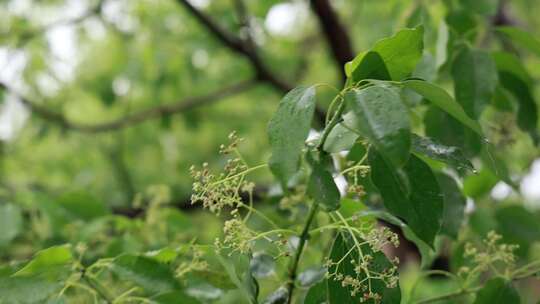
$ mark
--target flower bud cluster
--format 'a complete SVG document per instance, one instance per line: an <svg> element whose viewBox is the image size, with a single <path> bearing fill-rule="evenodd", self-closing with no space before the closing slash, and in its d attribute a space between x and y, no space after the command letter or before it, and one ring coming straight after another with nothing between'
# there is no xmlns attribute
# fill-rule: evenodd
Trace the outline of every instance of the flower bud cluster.
<svg viewBox="0 0 540 304"><path fill-rule="evenodd" d="M464 257L473 262L471 267L464 266L459 269L459 275L463 276L464 275L471 276L478 275L490 269L503 269L504 272L508 272L515 266L516 258L514 251L518 249L519 245L512 245L498 242L502 239L502 236L493 231L490 231L480 245L475 245L472 243L466 243L464 250Z"/></svg>

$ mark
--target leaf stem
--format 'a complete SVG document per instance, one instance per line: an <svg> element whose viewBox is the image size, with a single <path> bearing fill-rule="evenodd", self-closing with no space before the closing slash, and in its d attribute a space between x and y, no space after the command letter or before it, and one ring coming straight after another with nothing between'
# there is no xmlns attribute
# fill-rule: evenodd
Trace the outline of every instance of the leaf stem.
<svg viewBox="0 0 540 304"><path fill-rule="evenodd" d="M314 202L311 208L310 212L308 216L302 232L300 236L300 240L290 267L289 270L287 286L288 295L287 304L291 303L295 286L295 282L297 274L298 267L301 256L306 243L309 237L309 229L314 218L317 213L318 209L318 203Z"/></svg>
<svg viewBox="0 0 540 304"><path fill-rule="evenodd" d="M110 296L104 287L98 282L92 278L87 274L86 268L83 268L81 272L81 280L82 280L91 288L102 298L103 298L106 303L111 304L113 303L112 297L110 297Z"/></svg>
<svg viewBox="0 0 540 304"><path fill-rule="evenodd" d="M332 129L339 123L341 118L341 114L343 113L345 107L345 103L344 99L343 99L333 116L332 118L325 128L321 137L320 143L318 144L317 149L317 150L322 151L323 146L329 135Z"/></svg>

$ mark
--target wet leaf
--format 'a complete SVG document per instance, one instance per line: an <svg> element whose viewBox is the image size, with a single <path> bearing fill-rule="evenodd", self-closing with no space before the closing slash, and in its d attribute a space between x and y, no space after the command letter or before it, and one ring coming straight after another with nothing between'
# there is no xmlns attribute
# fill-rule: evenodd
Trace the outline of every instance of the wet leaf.
<svg viewBox="0 0 540 304"><path fill-rule="evenodd" d="M436 235L441 228L443 215L443 197L435 176L428 165L414 155L411 156L408 161L402 169L395 168L383 159L377 151L371 150L369 154L369 162L371 166L371 174L373 182L378 189L382 196L385 207L393 214L403 219L411 229L417 236L428 244L432 246Z"/></svg>
<svg viewBox="0 0 540 304"><path fill-rule="evenodd" d="M379 86L374 86L361 90L352 90L346 93L345 100L350 111L344 117L346 125L362 134L379 150L381 154L395 166L399 167L405 163L409 156L410 144L410 126L409 115L406 107L402 102L398 93L391 88Z"/></svg>
<svg viewBox="0 0 540 304"><path fill-rule="evenodd" d="M448 146L442 145L431 139L427 137L421 137L415 134L412 134L412 149L414 153L420 154L432 159L444 162L458 170L458 171L462 171L464 169L476 172L471 162L466 158L458 147Z"/></svg>
<svg viewBox="0 0 540 304"><path fill-rule="evenodd" d="M315 108L316 96L316 92L315 87L302 87L293 88L281 101L277 110L271 120L268 127L268 132L272 155L269 161L269 165L272 172L281 182L283 186L287 186L289 180L297 171L299 167L300 156L310 129Z"/></svg>

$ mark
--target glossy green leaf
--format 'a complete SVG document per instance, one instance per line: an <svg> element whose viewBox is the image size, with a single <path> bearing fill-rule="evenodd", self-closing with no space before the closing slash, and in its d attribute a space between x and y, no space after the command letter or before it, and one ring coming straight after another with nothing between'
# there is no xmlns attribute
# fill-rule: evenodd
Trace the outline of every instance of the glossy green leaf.
<svg viewBox="0 0 540 304"><path fill-rule="evenodd" d="M340 206L340 194L331 173L319 163L314 163L312 167L312 172L308 184L307 193L322 209L328 212L337 210Z"/></svg>
<svg viewBox="0 0 540 304"><path fill-rule="evenodd" d="M452 64L452 73L454 84L455 100L459 102L465 111L469 116L477 119L481 114L486 106L491 102L498 80L497 70L494 62L489 54L483 50L473 49L465 46L456 56Z"/></svg>
<svg viewBox="0 0 540 304"><path fill-rule="evenodd" d="M389 75L391 80L400 80L410 75L422 55L423 49L423 40L424 30L422 26L411 29L405 29L401 30L391 37L382 39L375 43L370 52L362 53L346 65L346 71L349 77L352 76L355 81L357 81L368 78L387 80ZM373 53L379 54L377 56Z"/></svg>
<svg viewBox="0 0 540 304"><path fill-rule="evenodd" d="M70 245L63 245L59 246L54 246L40 251L36 253L30 262L12 276L32 276L41 274L49 272L56 272L59 268L63 269L63 265L64 266L68 265L73 262L73 258Z"/></svg>
<svg viewBox="0 0 540 304"><path fill-rule="evenodd" d="M442 225L443 211L443 197L435 177L429 166L414 155L411 156L408 161L402 169L397 169L383 159L382 156L373 149L369 154L369 162L371 166L371 173L372 181L378 189L382 196L385 207L393 214L404 219L407 224L418 237L433 247L433 242Z"/></svg>
<svg viewBox="0 0 540 304"><path fill-rule="evenodd" d="M459 103L458 103L443 89L433 84L419 80L406 80L401 83L406 87L412 89L438 107L449 114L454 118L481 136L482 136L481 128L477 121L470 118L465 112Z"/></svg>
<svg viewBox="0 0 540 304"><path fill-rule="evenodd" d="M443 220L441 230L441 232L456 239L464 220L465 214L466 199L458 185L454 179L446 174L438 173L436 176L442 193L444 198L444 205Z"/></svg>
<svg viewBox="0 0 540 304"><path fill-rule="evenodd" d="M424 28L421 26L413 29L405 29L401 30L391 37L383 39L377 42L372 49L372 51L377 52L382 58L388 70L392 80L400 80L408 76L415 68L422 55L423 49L423 44Z"/></svg>
<svg viewBox="0 0 540 304"><path fill-rule="evenodd" d="M16 205L7 203L7 204L0 205L0 247L7 245L21 232L23 222L22 213L21 209Z"/></svg>
<svg viewBox="0 0 540 304"><path fill-rule="evenodd" d="M517 304L521 303L520 296L510 282L505 281L503 278L495 278L490 280L485 284L483 288L478 291L474 304L489 304L498 303L513 304Z"/></svg>
<svg viewBox="0 0 540 304"><path fill-rule="evenodd" d="M362 90L352 90L346 93L345 100L350 111L344 117L346 125L364 135L377 149L387 159L395 166L402 166L407 160L410 153L410 125L409 114L398 93L391 88L380 86L372 86Z"/></svg>
<svg viewBox="0 0 540 304"><path fill-rule="evenodd" d="M283 186L286 186L291 177L296 173L299 167L299 163L302 149L309 132L315 108L316 98L316 92L315 87L302 87L295 88L291 91L282 99L276 112L269 123L268 132L272 155L269 161L269 165L272 172L281 182Z"/></svg>
<svg viewBox="0 0 540 304"><path fill-rule="evenodd" d="M339 266L334 265L329 269L329 273L339 273L345 276L351 276L361 281L367 277L365 271L358 274L355 271L355 266L353 262L357 263L360 259L360 252L352 238L344 233L338 233L334 241L329 258L335 262L342 260ZM342 304L355 303L359 303L363 295L362 291L354 296L351 296L351 286L342 287L341 281L334 280L334 278L327 279L328 297L329 303L338 303ZM399 303L401 299L401 295L399 285L392 288L387 287L386 283L379 279L369 279L371 283L366 283L371 287L371 291L380 295L382 298L380 302L376 302L372 299L362 303L373 303L390 304ZM368 244L364 244L359 246L363 255L369 255L373 258L370 264L370 271L381 273L393 266L381 251L374 252ZM362 243L363 240L359 239L358 242Z"/></svg>
<svg viewBox="0 0 540 304"><path fill-rule="evenodd" d="M464 125L440 108L430 104L424 116L424 124L426 136L443 145L450 146L459 147L466 158L471 158L480 154L482 142L479 136L469 128Z"/></svg>
<svg viewBox="0 0 540 304"><path fill-rule="evenodd" d="M379 53L372 51L359 54L354 60L346 64L346 72L351 78L354 83L358 82L365 79L391 80L391 77L383 59Z"/></svg>
<svg viewBox="0 0 540 304"><path fill-rule="evenodd" d="M172 291L179 288L179 283L175 278L168 265L159 262L149 257L135 255L125 254L114 259L110 269L115 274L122 280L131 282L143 288L149 292L156 293Z"/></svg>
<svg viewBox="0 0 540 304"><path fill-rule="evenodd" d="M538 56L540 56L540 41L534 36L530 33L519 28L511 26L500 26L495 29L499 32L502 33L508 37L516 44L522 47L527 49L532 52Z"/></svg>
<svg viewBox="0 0 540 304"><path fill-rule="evenodd" d="M467 176L464 180L463 185L463 192L466 196L477 199L488 193L495 185L498 181L497 177L489 170L483 169L476 174Z"/></svg>
<svg viewBox="0 0 540 304"><path fill-rule="evenodd" d="M421 137L415 134L412 134L412 151L415 153L426 156L426 157L446 163L451 166L460 171L464 169L469 170L474 172L475 170L471 162L466 158L458 147L448 146L443 145L427 137Z"/></svg>
<svg viewBox="0 0 540 304"><path fill-rule="evenodd" d="M64 194L58 198L58 203L67 213L70 217L79 219L87 221L109 214L110 212L106 205L95 197L89 193L84 191L77 191Z"/></svg>
<svg viewBox="0 0 540 304"><path fill-rule="evenodd" d="M323 146L324 151L331 153L335 153L347 150L350 150L359 136L359 135L348 128L341 123L335 126L330 132Z"/></svg>
<svg viewBox="0 0 540 304"><path fill-rule="evenodd" d="M327 280L323 280L310 288L308 291L304 300L304 304L319 304L328 303L327 301L328 299Z"/></svg>
<svg viewBox="0 0 540 304"><path fill-rule="evenodd" d="M152 299L152 303L161 304L197 304L201 303L196 299L185 294L184 292L180 291L171 291L173 292L169 292L161 294L153 298Z"/></svg>

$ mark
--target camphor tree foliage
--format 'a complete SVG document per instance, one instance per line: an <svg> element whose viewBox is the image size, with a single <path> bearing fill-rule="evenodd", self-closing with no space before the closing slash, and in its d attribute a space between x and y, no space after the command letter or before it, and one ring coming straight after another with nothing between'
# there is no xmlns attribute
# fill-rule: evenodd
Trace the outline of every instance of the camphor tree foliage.
<svg viewBox="0 0 540 304"><path fill-rule="evenodd" d="M115 177L126 190L121 199L103 201L88 189L61 188L58 195L39 188L19 189L20 183L6 183L0 213L0 303L485 303L535 303L539 302L540 245L540 213L525 206L518 188L529 162L538 156L539 133L534 67L540 57L540 41L511 17L505 1L407 1L399 29L354 54L351 40L355 27L346 27L329 1L313 0L308 3L325 39L343 85L337 88L325 70L295 86L292 80L281 75L286 60L278 64L260 54L253 16L266 12L273 3L247 5L240 1L216 1L215 10L236 13L220 17L185 0L161 4L141 1L141 11L151 5L180 9L215 42L231 52L221 56L239 56L249 65L252 78L174 103L161 103L139 110L125 109L121 118L84 120L85 112L75 117L61 111L60 99L84 94L77 88L67 89L47 103L37 100L34 87L20 91L14 84L2 83L5 92L19 99L41 123L78 136L97 136L101 133L120 132L96 143L104 147ZM267 137L248 127L261 121L247 121L245 130L230 133L227 143L212 145L219 161L197 163L180 173L191 175L190 203L186 206L172 202L179 190L167 185L154 185L141 190L133 180L125 160L131 135L144 140L161 129L147 131L142 124L158 118L167 130L174 114L186 114L183 119L196 125L203 115L211 115L218 135L236 124L206 108L191 112L196 108L262 84L284 95L267 123L262 121ZM150 79L163 89L143 90L132 96L135 100L174 95L177 81L169 65L160 66L154 78L145 79L148 67L128 60L128 66L143 75L131 80L136 85ZM25 26L23 20L12 20L10 27L21 26L16 35L6 35L5 42L15 48L33 44L45 30ZM119 95L100 82L81 76L80 82L96 93L110 110L118 112ZM129 40L131 35L101 15L106 2L99 2L84 15L64 22L76 24L96 15L115 32L115 39ZM488 195L497 182L514 189L513 196L499 203ZM136 57L135 52L153 52L136 44L123 55ZM335 4L345 10L359 4L345 1ZM522 1L519 7L539 9L533 2ZM268 142L270 154L263 154L259 142ZM239 33L224 25L233 18ZM259 103L249 110L264 107L261 100L248 100ZM409 257L419 252L419 264ZM155 175L167 174L165 165ZM106 196L112 188L102 184ZM137 163L146 170L142 156ZM36 138L45 131L31 133ZM148 18L159 24L163 20Z"/></svg>

